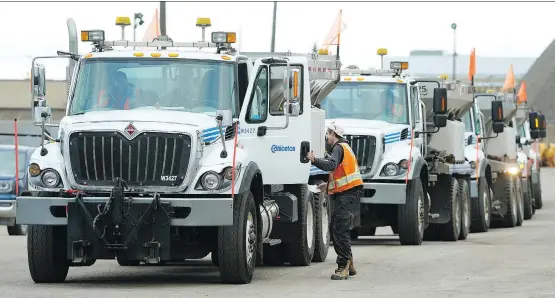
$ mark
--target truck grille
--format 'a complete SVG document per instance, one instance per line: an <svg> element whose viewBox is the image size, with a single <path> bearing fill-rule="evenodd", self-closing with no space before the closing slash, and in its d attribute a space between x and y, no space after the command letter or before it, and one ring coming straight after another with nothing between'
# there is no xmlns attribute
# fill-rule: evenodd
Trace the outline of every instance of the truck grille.
<svg viewBox="0 0 556 298"><path fill-rule="evenodd" d="M110 186L114 177L120 177L130 186L179 186L183 181L188 170L191 148L191 139L189 135L164 133L142 133L130 141L118 132L78 132L70 135L69 142L70 159L72 171L77 184L88 186Z"/></svg>
<svg viewBox="0 0 556 298"><path fill-rule="evenodd" d="M366 174L370 172L373 165L376 147L376 139L374 136L352 135L346 135L345 137L353 151L356 156L360 169L361 174Z"/></svg>

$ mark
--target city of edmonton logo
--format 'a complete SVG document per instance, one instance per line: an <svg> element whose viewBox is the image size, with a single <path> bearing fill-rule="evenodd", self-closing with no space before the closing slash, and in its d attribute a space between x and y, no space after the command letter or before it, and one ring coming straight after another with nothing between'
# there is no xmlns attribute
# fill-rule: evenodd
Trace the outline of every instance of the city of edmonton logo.
<svg viewBox="0 0 556 298"><path fill-rule="evenodd" d="M271 152L273 153L278 152L291 151L295 151L295 146L290 146L276 145L272 145L271 148Z"/></svg>

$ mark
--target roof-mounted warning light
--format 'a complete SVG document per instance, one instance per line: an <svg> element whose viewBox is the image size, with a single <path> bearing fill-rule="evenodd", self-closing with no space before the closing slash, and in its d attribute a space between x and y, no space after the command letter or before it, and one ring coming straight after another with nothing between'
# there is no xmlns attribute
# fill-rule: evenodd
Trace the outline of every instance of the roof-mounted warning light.
<svg viewBox="0 0 556 298"><path fill-rule="evenodd" d="M105 32L102 30L83 30L85 31L81 31L81 41L88 42L100 42L105 40Z"/></svg>
<svg viewBox="0 0 556 298"><path fill-rule="evenodd" d="M409 69L408 68L408 62L396 61L392 61L390 64L390 69L400 71Z"/></svg>
<svg viewBox="0 0 556 298"><path fill-rule="evenodd" d="M196 25L197 27L201 27L202 31L202 40L204 43L205 39L205 30L206 28L211 26L211 22L210 18L199 17L198 19L197 17Z"/></svg>
<svg viewBox="0 0 556 298"><path fill-rule="evenodd" d="M116 18L116 22L114 23L118 26L121 26L121 36L122 40L125 40L125 27L131 25L131 22L129 17L123 17L121 16Z"/></svg>

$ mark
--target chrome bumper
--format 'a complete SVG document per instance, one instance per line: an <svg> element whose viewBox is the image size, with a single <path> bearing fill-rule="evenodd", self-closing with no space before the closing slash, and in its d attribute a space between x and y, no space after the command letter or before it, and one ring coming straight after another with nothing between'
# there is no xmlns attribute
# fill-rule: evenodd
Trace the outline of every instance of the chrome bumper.
<svg viewBox="0 0 556 298"><path fill-rule="evenodd" d="M188 207L192 211L184 218L172 218L170 222L170 226L227 226L233 224L233 198L160 198L160 203L169 203L171 207ZM67 225L67 217L55 217L52 210L57 208L67 206L68 202L75 202L75 198L45 197L17 197L16 219L19 224L40 225ZM109 197L83 197L83 203L104 204L109 200ZM135 197L132 200L132 204L141 204L147 206L152 203L153 198Z"/></svg>
<svg viewBox="0 0 556 298"><path fill-rule="evenodd" d="M369 204L406 204L406 189L407 187L405 183L377 183L371 182L369 183L364 183L364 189L370 189L375 191L371 198L364 195L360 198L360 203Z"/></svg>

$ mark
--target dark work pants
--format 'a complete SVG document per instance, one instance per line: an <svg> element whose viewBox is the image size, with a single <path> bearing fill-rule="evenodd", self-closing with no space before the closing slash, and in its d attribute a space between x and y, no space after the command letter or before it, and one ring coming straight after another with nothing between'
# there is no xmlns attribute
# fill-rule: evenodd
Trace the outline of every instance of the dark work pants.
<svg viewBox="0 0 556 298"><path fill-rule="evenodd" d="M332 210L332 216L330 226L331 236L337 257L336 263L341 266L345 266L348 260L352 257L350 232L353 227L353 216L351 212L351 206L356 199L358 192L349 190L347 192L335 194L331 196Z"/></svg>

